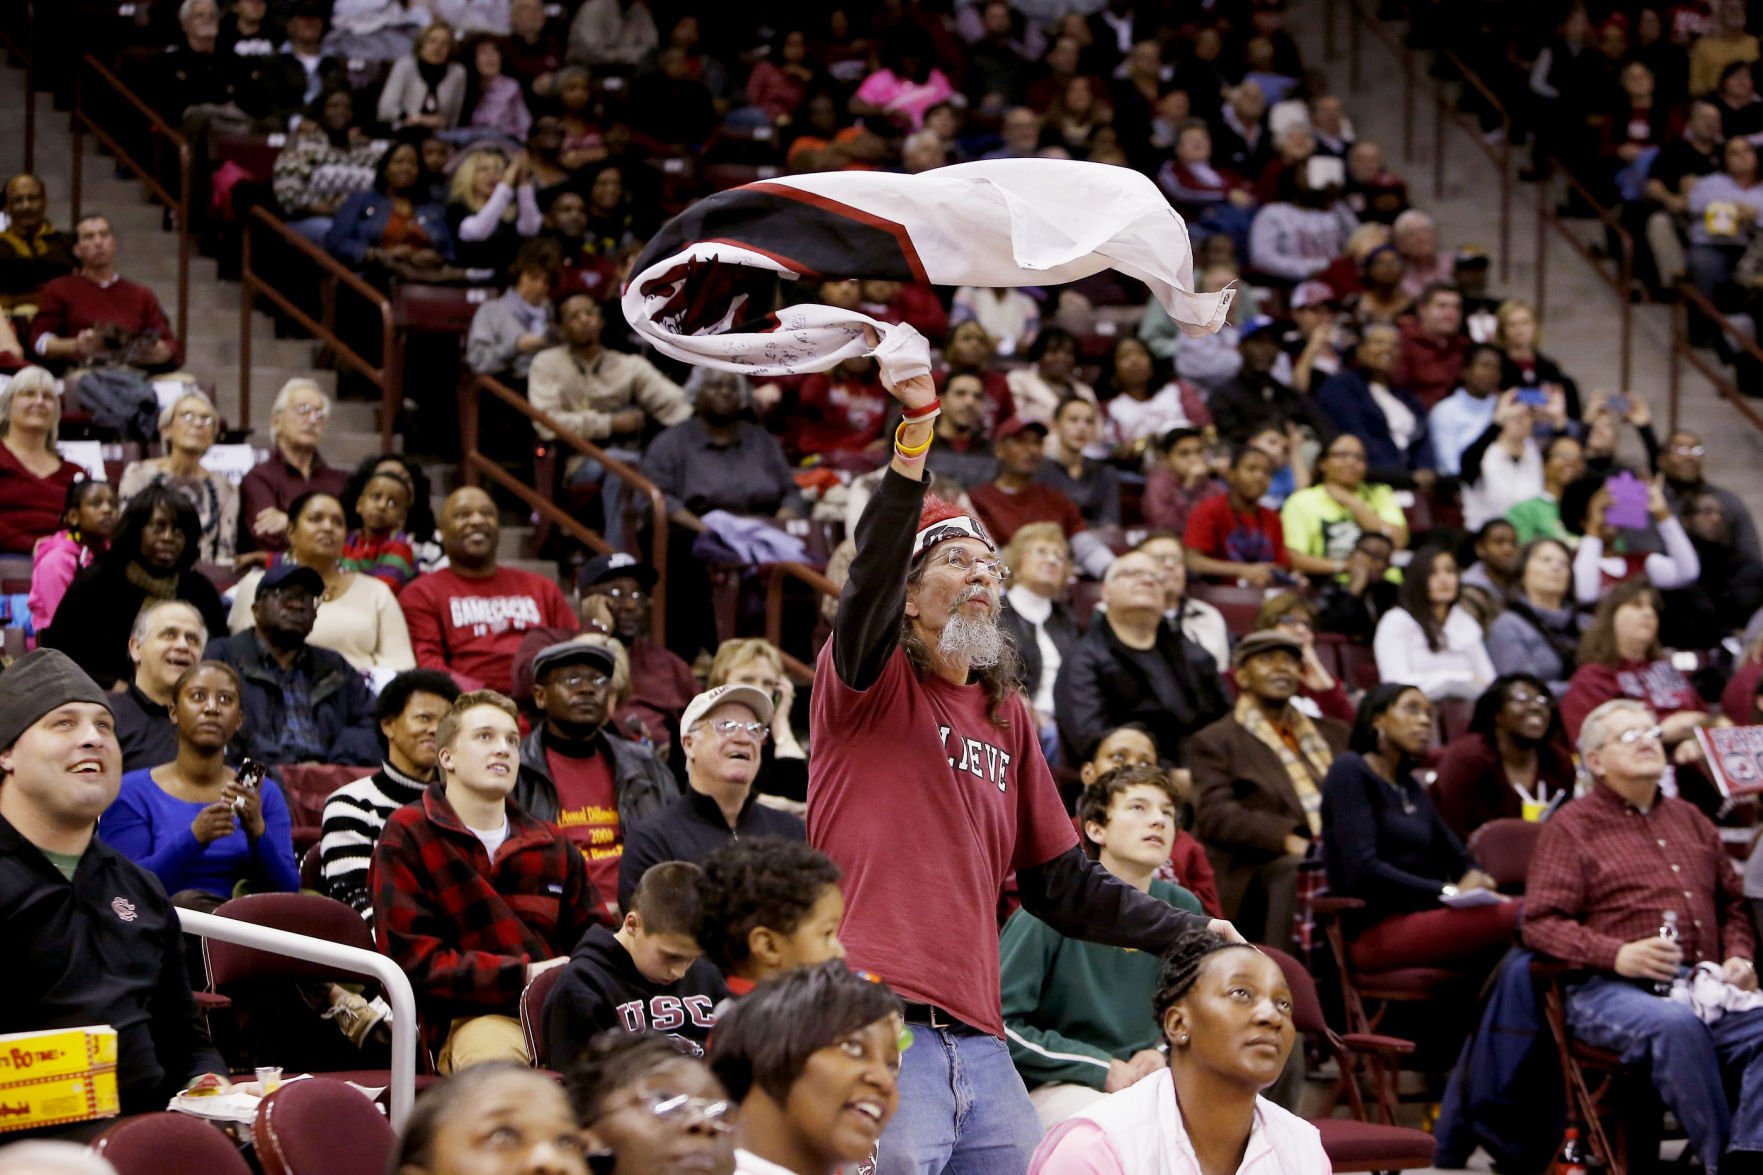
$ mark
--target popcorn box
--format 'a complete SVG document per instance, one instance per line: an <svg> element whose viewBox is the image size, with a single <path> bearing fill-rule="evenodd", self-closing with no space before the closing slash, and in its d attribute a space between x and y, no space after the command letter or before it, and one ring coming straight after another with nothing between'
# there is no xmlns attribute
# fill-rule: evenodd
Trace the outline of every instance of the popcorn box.
<svg viewBox="0 0 1763 1175"><path fill-rule="evenodd" d="M116 1073L116 1032L106 1025L8 1034L0 1034L0 1132L116 1116L120 1109Z"/></svg>

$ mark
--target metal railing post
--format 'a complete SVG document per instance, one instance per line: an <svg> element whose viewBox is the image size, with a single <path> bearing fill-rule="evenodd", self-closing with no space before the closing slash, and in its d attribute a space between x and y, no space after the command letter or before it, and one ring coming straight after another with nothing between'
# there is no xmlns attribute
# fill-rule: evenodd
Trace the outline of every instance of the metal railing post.
<svg viewBox="0 0 1763 1175"><path fill-rule="evenodd" d="M251 404L251 369L253 338L252 313L255 303L252 251L253 226L248 220L241 228L241 276L239 361L240 365L238 427L248 432L250 428Z"/></svg>
<svg viewBox="0 0 1763 1175"><path fill-rule="evenodd" d="M417 1015L414 993L409 977L388 958L378 953L288 931L183 908L177 910L184 932L270 953L306 960L375 979L382 986L393 1012L390 1081L388 1093L390 1123L395 1131L402 1131L414 1101Z"/></svg>
<svg viewBox="0 0 1763 1175"><path fill-rule="evenodd" d="M1681 372L1686 336L1687 303L1680 297L1670 309L1670 339L1668 381L1668 427L1674 433L1679 425L1681 382Z"/></svg>

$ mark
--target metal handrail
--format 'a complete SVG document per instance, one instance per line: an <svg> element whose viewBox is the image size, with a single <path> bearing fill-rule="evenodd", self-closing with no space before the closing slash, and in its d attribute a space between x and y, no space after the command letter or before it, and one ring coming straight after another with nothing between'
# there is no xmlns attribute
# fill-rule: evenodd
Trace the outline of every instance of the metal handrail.
<svg viewBox="0 0 1763 1175"><path fill-rule="evenodd" d="M417 1028L417 1011L413 986L405 972L384 955L310 936L180 907L177 911L184 933L338 968L349 973L371 977L382 986L392 1010L390 1083L388 1093L390 1123L395 1131L402 1131L414 1101Z"/></svg>
<svg viewBox="0 0 1763 1175"><path fill-rule="evenodd" d="M187 345L191 235L189 229L189 200L191 188L192 151L186 138L93 55L85 55L77 68L72 126L71 200L76 222L81 210L84 135L90 133L146 186L148 192L171 210L178 241L176 331L180 343ZM145 119L152 134L174 147L178 154L179 192L174 196L151 170L134 159L117 138L97 122L85 106L85 88L87 72Z"/></svg>
<svg viewBox="0 0 1763 1175"><path fill-rule="evenodd" d="M1464 116L1446 96L1444 78L1435 79L1434 170L1434 197L1442 199L1444 158L1443 141L1443 122L1448 117L1483 153L1497 169L1500 182L1499 245L1499 277L1502 284L1510 279L1511 237L1513 178L1511 160L1512 119L1493 91L1453 52L1443 49L1439 54L1458 74L1464 84L1475 91L1500 119L1500 141L1497 149L1488 143L1478 127Z"/></svg>
<svg viewBox="0 0 1763 1175"><path fill-rule="evenodd" d="M783 589L785 581L792 578L806 584L820 594L837 600L841 590L817 568L796 561L786 561L771 565L767 579L766 602L766 638L774 648L782 649L783 603ZM796 662L794 662L812 678L813 668Z"/></svg>
<svg viewBox="0 0 1763 1175"><path fill-rule="evenodd" d="M23 66L23 81L25 93L23 171L35 173L35 137L36 127L35 104L36 95L34 58L28 49L35 25L35 0L26 0L13 12L22 17L24 33L22 38L13 35L4 25L0 23L0 42L10 54L20 59Z"/></svg>
<svg viewBox="0 0 1763 1175"><path fill-rule="evenodd" d="M491 479L542 516L600 554L611 554L616 550L602 536L567 513L544 493L519 481L479 450L480 421L479 398L487 393L553 433L555 441L599 463L632 490L648 499L653 530L648 560L658 576L652 598L651 638L657 645L665 644L666 592L670 519L664 494L653 483L631 467L580 436L491 375L479 375L462 390L460 408L462 468L466 484L476 485L480 475Z"/></svg>
<svg viewBox="0 0 1763 1175"><path fill-rule="evenodd" d="M320 319L316 319L252 268L252 225L248 223L242 236L240 335L240 427L249 429L252 344L252 314L257 297L266 298L320 341L338 360L370 381L381 392L380 427L382 452L392 452L398 411L402 401L402 350L397 337L392 303L387 296L259 205L251 210L252 218L279 236L284 244L309 260L320 272ZM339 282L377 309L381 322L381 359L378 365L369 362L336 334L336 299Z"/></svg>
<svg viewBox="0 0 1763 1175"><path fill-rule="evenodd" d="M1727 339L1736 341L1754 361L1763 364L1763 348L1747 333L1735 327L1707 296L1686 281L1677 285L1678 301L1672 315L1668 396L1669 428L1676 430L1679 419L1679 403L1682 363L1687 362L1703 376L1721 397L1734 407L1756 428L1763 431L1763 415L1724 372L1704 358L1689 341L1688 332L1689 313L1692 309L1710 321Z"/></svg>

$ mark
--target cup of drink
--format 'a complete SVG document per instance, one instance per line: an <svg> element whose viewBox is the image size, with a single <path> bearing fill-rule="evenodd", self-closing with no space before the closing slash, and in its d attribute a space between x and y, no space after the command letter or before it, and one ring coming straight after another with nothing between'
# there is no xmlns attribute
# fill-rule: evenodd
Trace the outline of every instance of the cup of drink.
<svg viewBox="0 0 1763 1175"><path fill-rule="evenodd" d="M1547 806L1540 802L1525 799L1522 803L1522 818L1528 822L1536 822L1540 820Z"/></svg>
<svg viewBox="0 0 1763 1175"><path fill-rule="evenodd" d="M281 1084L283 1069L278 1066L261 1066L256 1068L255 1075L263 1096L267 1096L276 1091Z"/></svg>

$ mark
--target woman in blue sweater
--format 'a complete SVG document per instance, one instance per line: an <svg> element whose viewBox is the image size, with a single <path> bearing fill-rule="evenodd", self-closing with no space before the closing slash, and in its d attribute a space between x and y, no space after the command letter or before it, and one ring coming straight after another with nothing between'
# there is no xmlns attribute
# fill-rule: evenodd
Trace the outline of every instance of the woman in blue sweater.
<svg viewBox="0 0 1763 1175"><path fill-rule="evenodd" d="M1493 880L1479 870L1413 774L1429 747L1433 731L1432 705L1416 686L1386 682L1369 691L1361 703L1347 752L1336 757L1323 783L1322 836L1330 893L1364 900L1358 931L1348 946L1357 967L1371 972L1418 966L1446 966L1502 952L1511 941L1520 903L1503 899L1471 908L1454 908L1445 902L1469 891L1494 889Z"/></svg>
<svg viewBox="0 0 1763 1175"><path fill-rule="evenodd" d="M100 820L100 839L157 876L170 894L196 890L225 900L244 881L255 892L290 892L298 889L298 872L292 847L290 814L280 789L266 778L258 787L245 786L225 760L225 750L242 725L241 682L229 665L205 660L185 671L174 686L173 722L178 731L178 754L173 762L124 774L119 795Z"/></svg>

